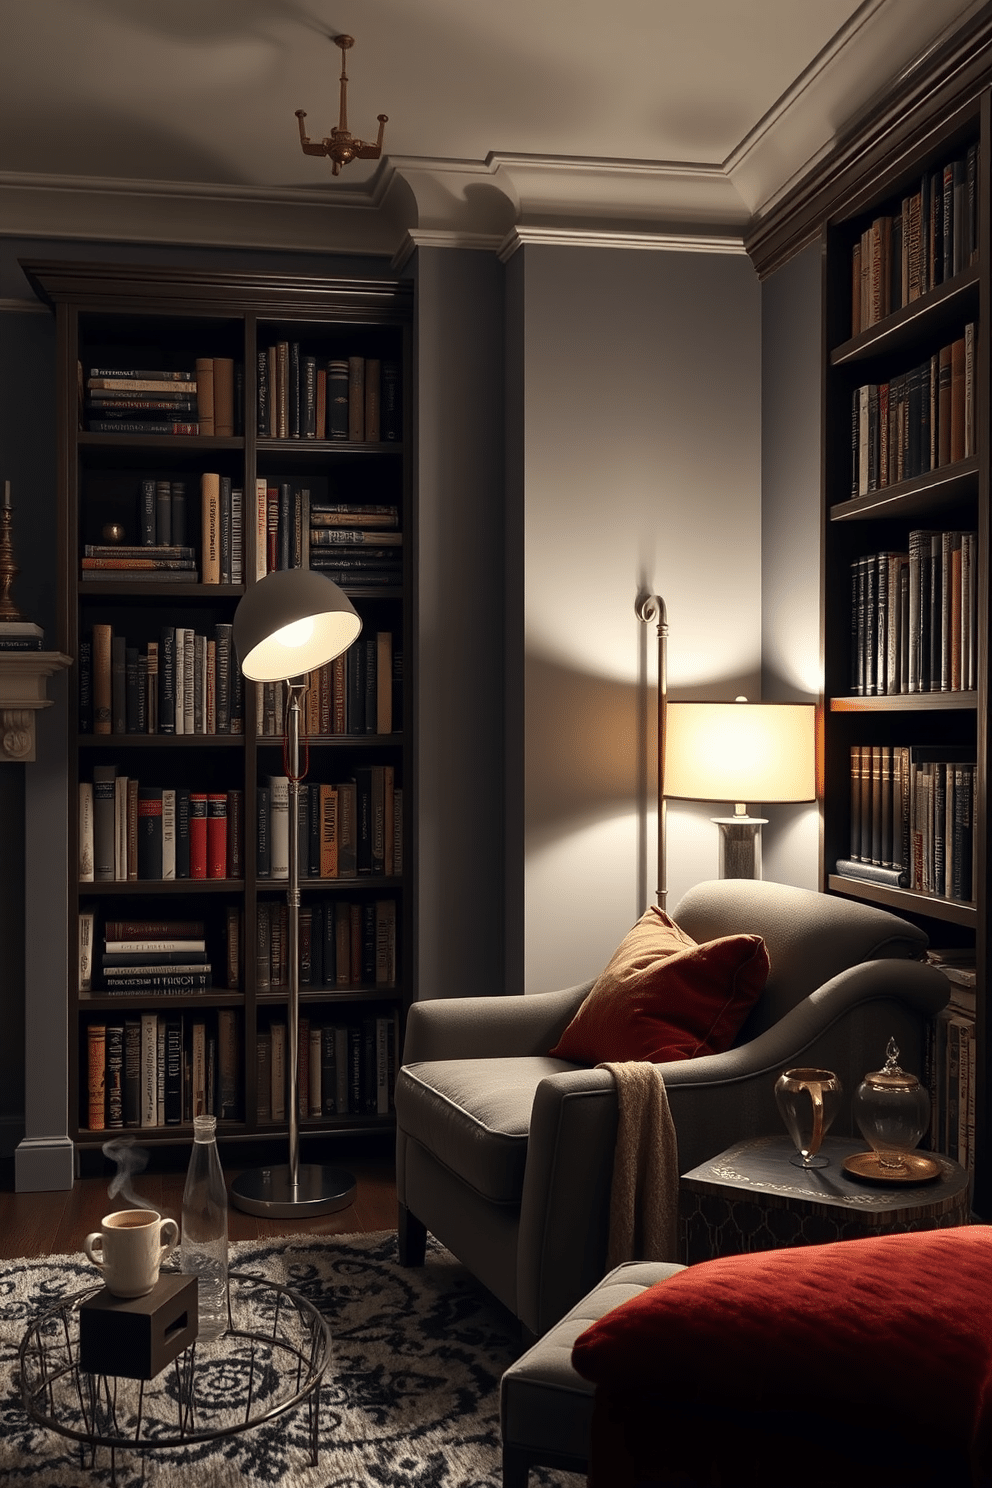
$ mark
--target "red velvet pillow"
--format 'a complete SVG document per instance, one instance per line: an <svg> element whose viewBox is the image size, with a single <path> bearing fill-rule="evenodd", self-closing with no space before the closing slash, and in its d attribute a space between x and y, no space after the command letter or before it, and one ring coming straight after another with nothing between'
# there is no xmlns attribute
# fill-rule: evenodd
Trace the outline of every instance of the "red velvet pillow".
<svg viewBox="0 0 992 1488"><path fill-rule="evenodd" d="M727 1050L765 985L769 968L767 950L759 935L736 934L698 945L659 908L651 906L623 941L551 1052L551 1056L581 1063L641 1061L661 1063Z"/></svg>
<svg viewBox="0 0 992 1488"><path fill-rule="evenodd" d="M892 1425L896 1439L905 1440L908 1420L926 1421L928 1442L940 1431L970 1450L980 1475L992 1466L992 1228L969 1226L947 1230L891 1235L722 1258L692 1266L627 1301L591 1325L575 1342L571 1359L578 1372L619 1399L627 1391L719 1409L816 1410L838 1423L850 1416Z"/></svg>

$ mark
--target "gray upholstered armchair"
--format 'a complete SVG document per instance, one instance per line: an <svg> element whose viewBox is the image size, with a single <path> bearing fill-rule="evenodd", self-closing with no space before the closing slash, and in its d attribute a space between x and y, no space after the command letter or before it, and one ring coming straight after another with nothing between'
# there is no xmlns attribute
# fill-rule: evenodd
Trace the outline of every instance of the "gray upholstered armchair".
<svg viewBox="0 0 992 1488"><path fill-rule="evenodd" d="M396 1095L400 1259L406 1265L422 1264L427 1229L452 1251L536 1336L546 1331L604 1275L618 1103L610 1071L578 1066L547 1055L590 989L591 982L567 990L523 996L425 1001L411 1008ZM891 1034L901 1048L903 1068L922 1073L926 1023L947 1003L948 987L939 971L921 961L927 939L916 927L883 910L797 888L759 881L726 880L701 883L683 898L672 916L698 943L739 932L763 935L772 961L767 985L730 1051L661 1065L678 1139L680 1171L686 1171L740 1139L782 1129L772 1090L779 1071L799 1063L837 1071L849 1096L833 1131L850 1132L850 1097L866 1070L877 1066Z"/></svg>

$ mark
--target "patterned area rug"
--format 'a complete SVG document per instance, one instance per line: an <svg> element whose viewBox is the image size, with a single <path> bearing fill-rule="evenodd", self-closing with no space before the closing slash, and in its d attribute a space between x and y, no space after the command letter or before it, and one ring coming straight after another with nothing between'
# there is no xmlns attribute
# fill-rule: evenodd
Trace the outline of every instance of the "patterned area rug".
<svg viewBox="0 0 992 1488"><path fill-rule="evenodd" d="M240 1244L231 1247L232 1267L290 1287L314 1303L330 1325L333 1350L319 1400L319 1463L311 1464L307 1405L246 1433L195 1446L157 1451L116 1451L113 1469L108 1448L97 1449L95 1460L75 1442L31 1420L21 1405L18 1347L35 1315L94 1282L95 1272L80 1254L0 1264L0 1481L8 1488L88 1488L115 1482L122 1488L238 1488L249 1483L277 1488L500 1488L498 1389L501 1373L519 1352L514 1321L447 1251L430 1239L426 1267L407 1270L398 1265L393 1233ZM216 1399L209 1403L220 1421L244 1388L247 1359L240 1366L227 1357L214 1382ZM574 1488L583 1481L575 1475L534 1470L531 1484ZM132 1387L122 1382L116 1408L119 1422L133 1409ZM259 1398L276 1385L260 1370L253 1386ZM72 1424L74 1401L64 1398L65 1424Z"/></svg>

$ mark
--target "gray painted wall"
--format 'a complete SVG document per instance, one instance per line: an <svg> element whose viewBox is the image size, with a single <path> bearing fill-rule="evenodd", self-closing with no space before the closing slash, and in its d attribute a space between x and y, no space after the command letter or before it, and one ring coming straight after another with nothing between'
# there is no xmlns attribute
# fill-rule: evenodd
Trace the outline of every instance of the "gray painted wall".
<svg viewBox="0 0 992 1488"><path fill-rule="evenodd" d="M510 264L519 279L510 303L520 348L524 427L519 435L523 507L518 549L507 560L522 573L524 646L524 977L528 991L567 985L597 974L644 906L654 900L653 786L655 765L644 730L653 734L656 642L634 615L635 596L645 589L665 597L670 625L669 682L672 697L757 697L760 675L760 295L753 267L741 256L528 245ZM693 883L719 873L714 807L671 805L668 814L669 906Z"/></svg>
<svg viewBox="0 0 992 1488"><path fill-rule="evenodd" d="M763 282L761 300L762 378L762 500L761 511L762 697L767 701L817 701L821 683L819 618L820 548L821 343L820 338L821 250L816 242ZM769 826L764 829L764 877L815 889L818 883L819 811L814 806L768 807Z"/></svg>
<svg viewBox="0 0 992 1488"><path fill-rule="evenodd" d="M415 257L417 317L415 342L418 511L417 668L419 955L418 993L421 998L502 993L504 986L502 777L503 773L503 271L493 255L477 251L420 248Z"/></svg>

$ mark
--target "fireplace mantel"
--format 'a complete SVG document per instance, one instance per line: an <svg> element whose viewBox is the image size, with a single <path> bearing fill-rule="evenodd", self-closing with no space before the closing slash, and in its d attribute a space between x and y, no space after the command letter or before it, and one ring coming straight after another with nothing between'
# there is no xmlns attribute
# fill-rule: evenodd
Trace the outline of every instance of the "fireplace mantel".
<svg viewBox="0 0 992 1488"><path fill-rule="evenodd" d="M72 658L60 652L33 651L29 652L0 652L0 762L34 762L36 755L36 740L35 723L37 711L52 705L47 693L47 679L57 672L71 665Z"/></svg>

